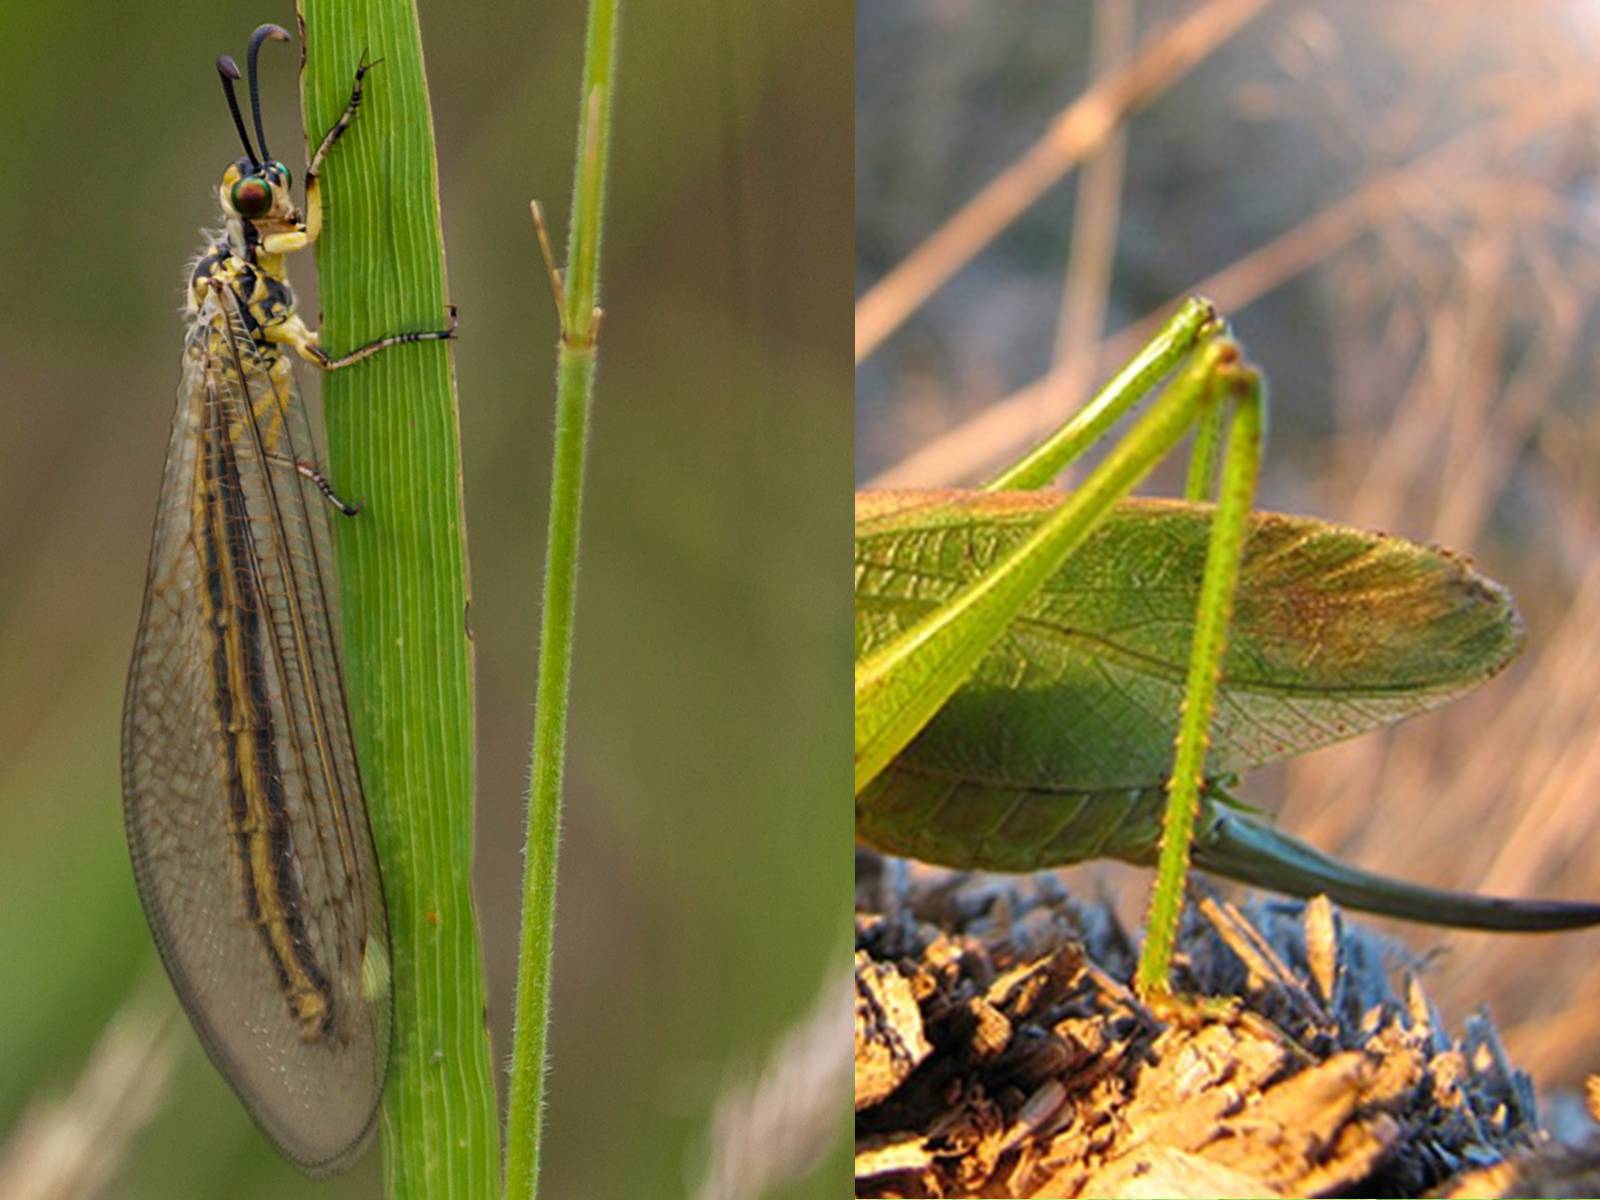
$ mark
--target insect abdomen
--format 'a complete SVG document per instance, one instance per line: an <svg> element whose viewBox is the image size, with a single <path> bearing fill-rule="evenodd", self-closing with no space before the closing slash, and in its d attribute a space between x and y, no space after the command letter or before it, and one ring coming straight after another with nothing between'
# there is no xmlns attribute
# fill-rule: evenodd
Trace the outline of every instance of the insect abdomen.
<svg viewBox="0 0 1600 1200"><path fill-rule="evenodd" d="M895 765L890 767L856 798L857 836L879 850L956 868L1029 871L1107 856L1145 865L1155 860L1165 800L1164 786L1088 792L999 787ZM1202 827L1210 822L1209 801L1203 801Z"/></svg>

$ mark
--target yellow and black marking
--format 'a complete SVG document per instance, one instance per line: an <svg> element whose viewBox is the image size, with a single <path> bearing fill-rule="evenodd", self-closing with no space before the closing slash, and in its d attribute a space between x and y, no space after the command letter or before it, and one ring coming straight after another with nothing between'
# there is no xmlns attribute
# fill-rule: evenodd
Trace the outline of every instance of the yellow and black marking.
<svg viewBox="0 0 1600 1200"><path fill-rule="evenodd" d="M268 668L257 621L237 616L261 612L262 600L234 438L228 431L217 388L208 388L194 527L200 535L204 581L202 604L213 641L213 704L225 762L223 774L230 827L243 870L245 904L250 922L256 926L304 1038L319 1037L330 1029L335 999L308 937L301 893L291 874L293 848L278 756L277 736L265 681Z"/></svg>
<svg viewBox="0 0 1600 1200"><path fill-rule="evenodd" d="M256 141L252 143L232 85L242 75L227 55L216 64L244 155L225 169L217 192L225 221L191 266L185 292L189 334L124 716L123 765L125 819L136 880L163 961L206 1049L269 1136L303 1168L318 1174L344 1166L371 1134L386 1069L389 1039L387 918L353 747L336 641L326 502L353 517L360 506L341 500L317 465L288 352L327 371L346 367L390 346L452 337L454 309L447 329L390 335L334 357L297 314L284 256L313 244L323 227L319 176L325 157L357 116L370 63L362 58L344 114L322 140L306 172L304 213L293 202L289 169L269 155L261 122L256 70L261 45L290 35L265 24L251 38L247 63Z"/></svg>

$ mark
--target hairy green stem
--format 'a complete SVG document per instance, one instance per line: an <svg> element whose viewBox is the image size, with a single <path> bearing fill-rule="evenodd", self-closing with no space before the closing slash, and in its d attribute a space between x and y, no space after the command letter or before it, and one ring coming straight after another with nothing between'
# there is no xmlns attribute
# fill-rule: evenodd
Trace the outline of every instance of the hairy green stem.
<svg viewBox="0 0 1600 1200"><path fill-rule="evenodd" d="M557 378L556 426L532 760L532 776L525 861L524 896L506 1142L506 1197L517 1200L537 1194L557 875L557 856L585 452L596 360L599 264L617 25L617 0L593 0L590 9L582 93Z"/></svg>

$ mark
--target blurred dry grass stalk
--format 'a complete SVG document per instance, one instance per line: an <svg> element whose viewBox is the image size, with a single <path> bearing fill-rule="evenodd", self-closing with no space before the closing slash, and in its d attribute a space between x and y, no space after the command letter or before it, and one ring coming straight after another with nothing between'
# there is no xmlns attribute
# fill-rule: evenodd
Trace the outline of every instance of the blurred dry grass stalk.
<svg viewBox="0 0 1600 1200"><path fill-rule="evenodd" d="M89 1200L101 1194L123 1164L129 1143L159 1111L184 1044L175 1008L155 999L155 979L150 976L108 1023L68 1096L60 1101L36 1096L0 1148L0 1195L10 1200Z"/></svg>
<svg viewBox="0 0 1600 1200"><path fill-rule="evenodd" d="M1600 323L1600 212L1592 201L1600 95L1595 43L1561 22L1581 18L1558 5L1366 4L1367 33L1405 70L1404 86L1382 100L1360 92L1360 54L1316 6L1279 4L1260 22L1279 82L1240 85L1231 119L1293 117L1309 125L1350 182L1348 192L1271 242L1181 290L1205 292L1232 314L1310 271L1331 317L1335 435L1321 450L1321 477L1293 480L1307 512L1429 540L1472 555L1517 595L1530 633L1527 653L1504 677L1436 716L1290 763L1276 788L1246 785L1246 794L1279 810L1284 825L1363 866L1435 885L1511 894L1594 898L1600 894L1600 478L1600 407L1591 402L1599 372L1591 335ZM1516 1062L1543 1083L1577 1085L1597 1060L1576 1050L1600 1034L1600 958L1594 933L1530 939L1395 927L1410 943L1442 949L1428 984L1452 1018L1488 1002ZM874 479L872 485L959 482L1022 450L1143 341L1158 313L1119 332L1076 331L1051 373L932 440ZM1098 304L1067 289L1077 312L1105 312L1110 275L1091 264L1109 260L1116 222L1080 220L1072 243L1073 267L1102 288ZM1114 20L1120 0L1104 0L1096 21Z"/></svg>
<svg viewBox="0 0 1600 1200"><path fill-rule="evenodd" d="M1600 273L1597 214L1572 198L1595 166L1594 123L1600 111L1591 43L1551 36L1550 27L1497 19L1439 21L1436 6L1385 8L1378 28L1417 75L1420 91L1437 94L1459 77L1460 62L1485 58L1496 66L1474 78L1461 100L1506 131L1476 154L1454 160L1425 187L1400 194L1393 213L1325 267L1331 274L1342 369L1334 382L1341 439L1318 490L1321 511L1472 552L1516 594L1529 628L1529 649L1503 680L1403 733L1367 738L1288 766L1282 820L1375 869L1490 892L1594 897L1600 886L1600 474L1586 468L1600 457L1600 409L1592 401L1597 366L1589 345ZM1494 1006L1514 1059L1538 1078L1576 1084L1596 1060L1572 1053L1600 1028L1592 998L1600 988L1595 934L1525 940L1446 932L1434 985L1458 1011L1485 999ZM1389 156L1422 130L1423 117L1401 106L1362 133L1371 154ZM1325 112L1349 111L1357 98L1333 94Z"/></svg>
<svg viewBox="0 0 1600 1200"><path fill-rule="evenodd" d="M696 1194L697 1200L752 1200L810 1172L839 1139L840 1102L848 1091L852 1065L846 1033L853 1018L853 984L849 975L841 969L830 971L811 1009L783 1036L755 1078L734 1083L720 1094L712 1123L705 1176Z"/></svg>
<svg viewBox="0 0 1600 1200"><path fill-rule="evenodd" d="M861 361L948 277L963 266L1048 189L1089 156L1097 153L1126 117L1164 93L1261 10L1271 0L1208 0L1182 19L1154 32L1131 63L1108 70L1076 101L1057 116L1046 133L1009 167L858 301L856 313L856 360Z"/></svg>

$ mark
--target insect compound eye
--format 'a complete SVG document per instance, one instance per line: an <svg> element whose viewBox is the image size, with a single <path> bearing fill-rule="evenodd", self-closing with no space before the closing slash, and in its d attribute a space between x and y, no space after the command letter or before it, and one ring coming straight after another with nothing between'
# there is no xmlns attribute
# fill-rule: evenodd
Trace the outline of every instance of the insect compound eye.
<svg viewBox="0 0 1600 1200"><path fill-rule="evenodd" d="M274 161L266 165L265 172L274 176L277 186L288 188L292 181L292 174L285 164L279 161Z"/></svg>
<svg viewBox="0 0 1600 1200"><path fill-rule="evenodd" d="M264 179L258 176L253 176L239 180L233 185L229 196L233 208L241 216L248 218L257 218L263 216L270 211L273 203L272 189Z"/></svg>

